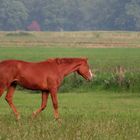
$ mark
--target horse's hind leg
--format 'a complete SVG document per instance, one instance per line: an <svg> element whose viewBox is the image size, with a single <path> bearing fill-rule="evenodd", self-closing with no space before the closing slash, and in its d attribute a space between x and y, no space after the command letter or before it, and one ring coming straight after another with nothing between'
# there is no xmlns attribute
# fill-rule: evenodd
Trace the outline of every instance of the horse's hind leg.
<svg viewBox="0 0 140 140"><path fill-rule="evenodd" d="M13 103L13 96L16 86L16 85L14 82L13 85L12 83L10 87L9 87L5 98L9 105L13 111L15 115L17 120L21 119L20 118L20 116L14 104Z"/></svg>
<svg viewBox="0 0 140 140"><path fill-rule="evenodd" d="M51 93L51 97L53 105L54 111L54 116L56 120L59 120L59 116L58 107L58 101L57 94L57 90L52 90Z"/></svg>

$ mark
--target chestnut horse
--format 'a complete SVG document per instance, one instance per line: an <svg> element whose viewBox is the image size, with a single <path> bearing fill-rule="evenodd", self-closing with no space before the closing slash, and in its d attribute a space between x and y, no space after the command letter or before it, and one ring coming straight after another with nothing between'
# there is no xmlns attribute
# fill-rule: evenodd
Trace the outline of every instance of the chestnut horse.
<svg viewBox="0 0 140 140"><path fill-rule="evenodd" d="M92 73L90 69L86 58L55 58L53 59L49 59L46 61L39 62L35 63L31 62L27 62L19 60L5 60L0 62L0 97L1 97L3 93L7 88L7 93L5 98L9 105L13 111L17 119L21 118L20 117L19 113L13 103L13 96L15 89L17 85L18 84L23 87L28 89L35 90L40 90L42 93L42 101L41 106L37 111L33 112L33 116L35 116L43 110L45 109L49 93L50 93L53 105L54 111L54 115L55 119L59 119L58 106L57 92L64 77L73 72L77 72L79 74L87 80L91 80L92 78Z"/></svg>

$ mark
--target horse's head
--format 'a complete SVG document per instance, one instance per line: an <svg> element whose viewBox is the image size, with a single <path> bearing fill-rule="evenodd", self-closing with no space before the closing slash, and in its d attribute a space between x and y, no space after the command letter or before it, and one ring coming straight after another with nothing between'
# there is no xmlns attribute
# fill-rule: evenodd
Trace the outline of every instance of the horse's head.
<svg viewBox="0 0 140 140"><path fill-rule="evenodd" d="M93 74L91 70L87 61L88 59L87 58L83 58L80 65L79 66L78 71L77 69L77 73L81 75L81 76L87 80L90 80L88 81L92 80L93 76Z"/></svg>

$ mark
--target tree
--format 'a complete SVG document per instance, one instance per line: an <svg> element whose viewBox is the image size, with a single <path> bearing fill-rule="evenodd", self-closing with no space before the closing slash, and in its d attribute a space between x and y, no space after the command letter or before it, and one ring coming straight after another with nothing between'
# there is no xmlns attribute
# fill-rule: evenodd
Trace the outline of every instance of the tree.
<svg viewBox="0 0 140 140"><path fill-rule="evenodd" d="M140 30L140 1L138 0L131 0L131 2L127 3L125 7L126 11L126 14L132 18L134 25L135 23L135 28L136 30Z"/></svg>
<svg viewBox="0 0 140 140"><path fill-rule="evenodd" d="M42 8L42 12L45 18L44 26L45 30L54 30L52 31L61 30L63 27L64 29L65 21L66 21L65 16L65 2L62 0L57 1L55 0L47 0L46 5Z"/></svg>
<svg viewBox="0 0 140 140"><path fill-rule="evenodd" d="M26 28L30 31L41 31L40 26L37 21L32 21L32 23Z"/></svg>
<svg viewBox="0 0 140 140"><path fill-rule="evenodd" d="M15 0L1 0L0 9L0 19L1 23L0 26L0 30L14 30L24 28L23 25L24 27L24 22L27 20L28 14L27 10L23 3L19 1Z"/></svg>
<svg viewBox="0 0 140 140"><path fill-rule="evenodd" d="M70 31L75 30L140 30L140 1L138 0L83 0L0 0L0 30L8 30L25 29L33 22L31 21L36 21L42 30L58 31L62 30L66 30Z"/></svg>

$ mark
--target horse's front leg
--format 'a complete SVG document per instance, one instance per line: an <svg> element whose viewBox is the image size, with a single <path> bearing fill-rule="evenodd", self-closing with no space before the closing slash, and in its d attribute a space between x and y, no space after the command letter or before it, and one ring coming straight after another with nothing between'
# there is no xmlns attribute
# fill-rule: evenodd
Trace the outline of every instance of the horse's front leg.
<svg viewBox="0 0 140 140"><path fill-rule="evenodd" d="M58 105L57 91L58 90L53 89L52 91L51 89L51 97L54 110L54 116L57 121L59 118Z"/></svg>
<svg viewBox="0 0 140 140"><path fill-rule="evenodd" d="M46 108L47 101L49 93L45 91L42 91L42 100L41 107L37 110L34 112L33 113L33 117L35 117L37 115Z"/></svg>

